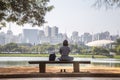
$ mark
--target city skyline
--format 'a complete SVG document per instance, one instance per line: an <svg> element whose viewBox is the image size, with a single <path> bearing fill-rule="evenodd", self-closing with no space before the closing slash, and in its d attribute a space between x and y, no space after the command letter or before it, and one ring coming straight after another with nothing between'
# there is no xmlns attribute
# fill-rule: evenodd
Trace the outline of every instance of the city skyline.
<svg viewBox="0 0 120 80"><path fill-rule="evenodd" d="M108 31L112 34L117 35L115 34L120 34L119 32L120 30L120 22L119 24L120 19L119 12L120 14L120 9L114 9L104 10L103 8L101 9L96 9L93 7L91 7L94 2L94 0L76 0L78 1L70 0L51 0L50 3L52 6L53 4L55 8L45 16L45 18L48 23L43 26L42 26L38 29L43 29L43 28L48 25L51 26L55 26L59 27L59 31L62 33L67 33L68 36L72 36L71 35L73 31L78 31L80 36L82 34L85 32L92 33L94 33L92 34L106 31ZM11 26L11 30L12 30L14 34L18 34L22 32L22 27L23 26L18 26L13 23L10 26ZM27 24L25 24L23 28L33 28L33 29L35 28L30 26L32 25ZM8 28L8 27L5 29L4 27L1 31L0 29L0 32L5 31L3 32L7 32ZM6 25L8 26L10 25Z"/></svg>
<svg viewBox="0 0 120 80"><path fill-rule="evenodd" d="M84 33L81 35L77 35L80 33L76 31L73 31L71 36L69 37L68 38L67 34L63 34L59 32L59 28L55 26L53 27L47 26L46 25L45 30L31 29L23 29L23 32L22 33L18 35L14 35L12 31L11 32L11 28L10 27L8 31L7 29L7 33L0 33L0 44L2 45L7 44L12 42L15 43L29 43L33 45L47 43L53 44L57 44L62 43L66 38L70 43L75 44L73 43L82 44L86 44L86 43L98 40L110 40L117 41L115 40L119 38L119 35L111 35L109 31L107 31L99 33L94 34L88 33Z"/></svg>
<svg viewBox="0 0 120 80"><path fill-rule="evenodd" d="M9 28L5 30L7 31L0 31L0 33L3 32L6 34L9 30L11 30L13 34L14 35L19 36L18 35L23 33L23 30L28 29L33 30L31 29L35 30L35 29L39 31L41 31L41 30L45 32L47 27L53 28L56 27L59 29L57 32L64 34L65 34L70 38L74 32L78 32L78 36L80 36L84 34L85 33L90 33L92 35L100 33L103 33L107 31L107 30L99 32L94 33L92 32L84 32L80 34L79 35L79 31L77 31L77 30L72 32L72 33L68 35L69 34L60 32L60 29L59 27L55 26L46 26L43 28L36 27L30 28L29 28L25 27L27 28L23 27L20 32L20 33L16 35L17 34L14 34L14 31L10 28L12 27L7 27ZM108 32L112 35L120 35L118 31L116 31L116 34L112 34L109 30ZM51 34L50 33L50 35L51 35Z"/></svg>

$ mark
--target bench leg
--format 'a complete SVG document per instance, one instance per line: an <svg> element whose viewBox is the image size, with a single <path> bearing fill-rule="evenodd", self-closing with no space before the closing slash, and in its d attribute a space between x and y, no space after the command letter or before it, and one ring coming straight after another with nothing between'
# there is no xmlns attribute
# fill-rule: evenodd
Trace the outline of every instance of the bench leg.
<svg viewBox="0 0 120 80"><path fill-rule="evenodd" d="M74 72L79 72L79 63L73 63L73 68Z"/></svg>
<svg viewBox="0 0 120 80"><path fill-rule="evenodd" d="M39 64L39 73L45 73L46 71L46 65L44 63L40 63L42 64Z"/></svg>

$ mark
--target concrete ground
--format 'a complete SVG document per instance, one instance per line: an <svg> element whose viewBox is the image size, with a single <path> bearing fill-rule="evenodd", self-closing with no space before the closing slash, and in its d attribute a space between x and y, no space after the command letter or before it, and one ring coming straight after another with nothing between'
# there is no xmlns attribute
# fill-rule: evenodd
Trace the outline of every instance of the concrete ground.
<svg viewBox="0 0 120 80"><path fill-rule="evenodd" d="M77 77L72 78L74 77L69 77L67 78L19 78L5 79L0 79L1 80L120 80L120 78L107 78L109 77L106 78L102 77L102 78L88 77L81 77L83 78Z"/></svg>

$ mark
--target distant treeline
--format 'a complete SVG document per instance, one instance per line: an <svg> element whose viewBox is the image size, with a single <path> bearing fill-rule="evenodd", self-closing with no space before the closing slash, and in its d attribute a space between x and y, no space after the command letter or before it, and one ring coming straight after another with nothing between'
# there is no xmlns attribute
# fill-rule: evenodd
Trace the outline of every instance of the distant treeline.
<svg viewBox="0 0 120 80"><path fill-rule="evenodd" d="M47 43L35 45L25 44L7 43L9 44L4 45L0 45L0 53L49 53L55 51L53 52L59 53L59 48L63 45L61 44L52 45L48 43ZM94 54L92 53L101 55L108 54L110 53L108 52L114 52L119 55L120 55L120 39L117 39L115 45L114 43L114 48L110 49L109 48L97 47L89 47L84 45L74 44L69 44L70 50L71 48L71 53L74 54Z"/></svg>

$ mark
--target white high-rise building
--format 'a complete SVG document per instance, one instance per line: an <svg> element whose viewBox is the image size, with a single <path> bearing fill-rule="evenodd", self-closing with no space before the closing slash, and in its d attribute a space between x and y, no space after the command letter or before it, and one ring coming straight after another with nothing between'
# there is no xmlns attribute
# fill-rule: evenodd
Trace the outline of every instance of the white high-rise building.
<svg viewBox="0 0 120 80"><path fill-rule="evenodd" d="M22 43L22 35L21 32L18 36L18 43Z"/></svg>
<svg viewBox="0 0 120 80"><path fill-rule="evenodd" d="M39 30L39 36L40 38L45 37L45 34L43 30Z"/></svg>
<svg viewBox="0 0 120 80"><path fill-rule="evenodd" d="M71 40L76 43L77 42L79 42L79 38L78 33L79 32L75 31L72 33Z"/></svg>
<svg viewBox="0 0 120 80"><path fill-rule="evenodd" d="M57 37L58 35L58 27L55 26L51 28L51 37Z"/></svg>
<svg viewBox="0 0 120 80"><path fill-rule="evenodd" d="M5 43L5 34L6 33L2 32L0 34L0 45L4 45Z"/></svg>
<svg viewBox="0 0 120 80"><path fill-rule="evenodd" d="M78 32L76 31L75 30L72 34L72 36L78 36Z"/></svg>
<svg viewBox="0 0 120 80"><path fill-rule="evenodd" d="M105 39L106 40L110 40L110 34L107 30L106 32L103 32L94 34L93 40L101 40Z"/></svg>
<svg viewBox="0 0 120 80"><path fill-rule="evenodd" d="M45 29L45 36L47 37L51 37L51 27L47 26Z"/></svg>
<svg viewBox="0 0 120 80"><path fill-rule="evenodd" d="M39 43L39 35L38 37L39 31L36 29L23 29L23 43L32 43L30 44L35 45Z"/></svg>
<svg viewBox="0 0 120 80"><path fill-rule="evenodd" d="M85 44L92 41L92 35L89 33L84 33L82 36L81 34L82 42Z"/></svg>
<svg viewBox="0 0 120 80"><path fill-rule="evenodd" d="M5 37L5 44L7 44L13 42L14 42L13 39L13 32L9 29L7 32L6 36Z"/></svg>

